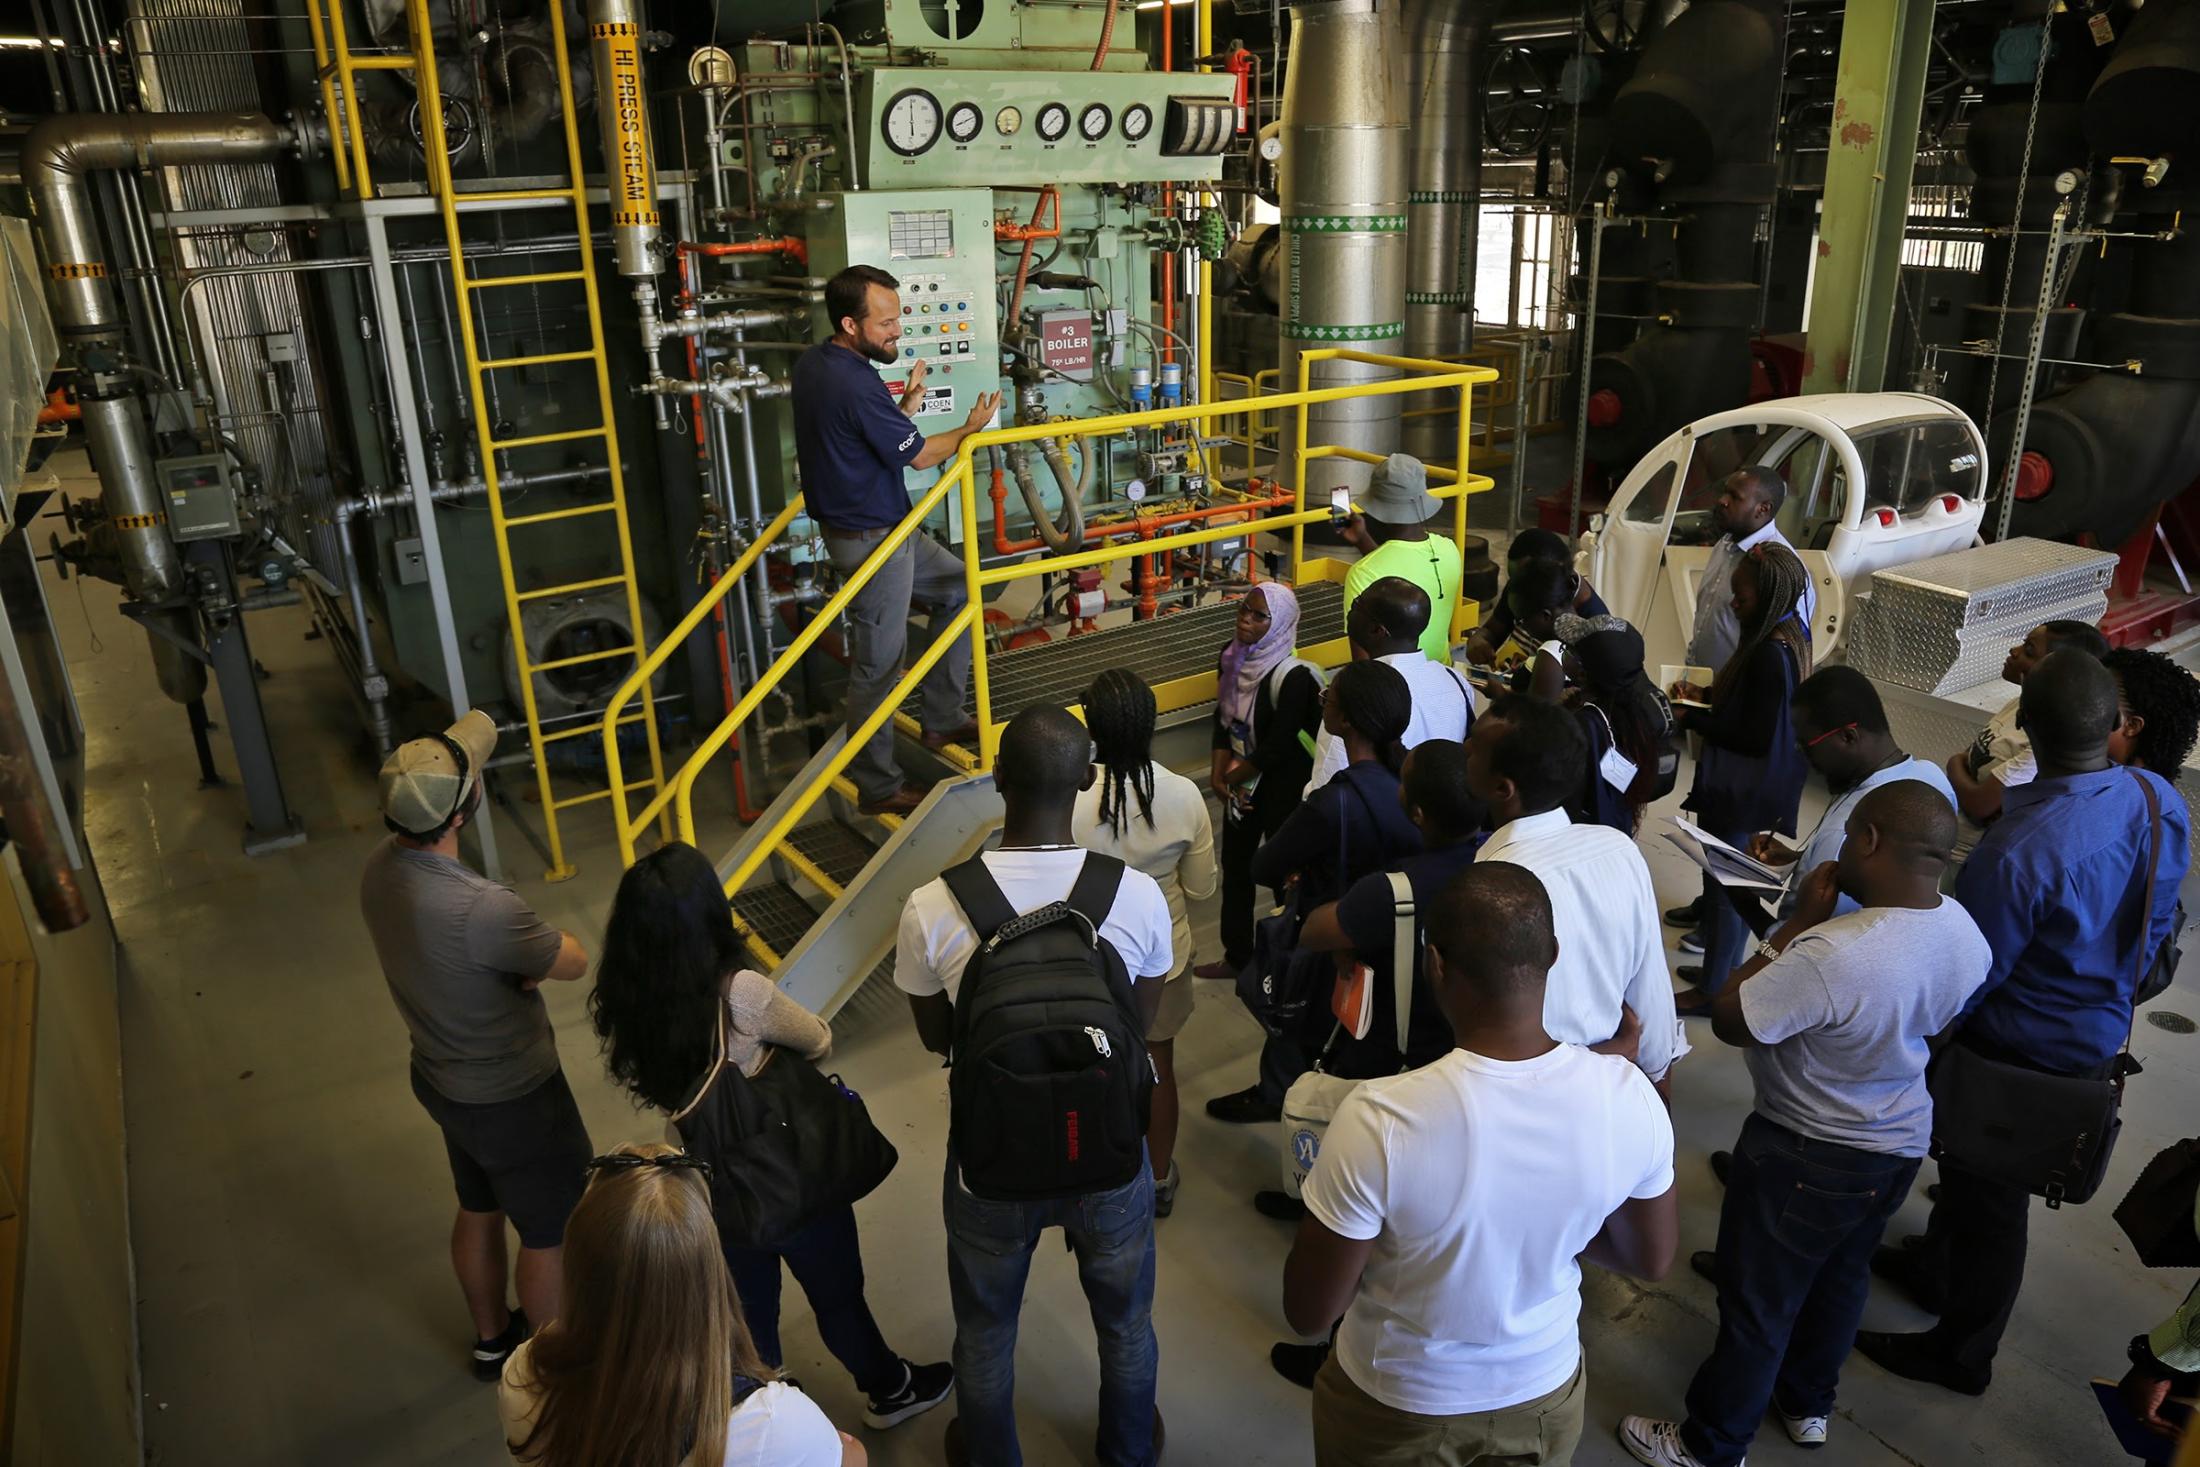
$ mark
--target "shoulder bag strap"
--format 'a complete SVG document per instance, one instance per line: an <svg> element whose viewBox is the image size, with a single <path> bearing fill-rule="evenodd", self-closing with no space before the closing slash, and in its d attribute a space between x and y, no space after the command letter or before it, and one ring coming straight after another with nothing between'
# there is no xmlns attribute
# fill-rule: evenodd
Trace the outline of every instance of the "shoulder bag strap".
<svg viewBox="0 0 2200 1467"><path fill-rule="evenodd" d="M2128 1052L2131 1032L2135 1029L2138 987L2155 955L2151 944L2152 912L2162 839L2162 823L2159 797L2144 773L2126 768L2139 785L2147 803L2150 816L2149 852L2139 924L2138 951L2132 983L2132 1014L2122 1051Z"/></svg>
<svg viewBox="0 0 2200 1467"><path fill-rule="evenodd" d="M1414 986L1413 979L1418 952L1415 899L1410 882L1403 872L1391 871L1387 875L1393 898L1394 917L1393 964L1395 1019L1398 1052L1403 1065L1408 1051L1408 1039Z"/></svg>
<svg viewBox="0 0 2200 1467"><path fill-rule="evenodd" d="M981 944L989 941L1000 928L1018 915L1008 902L980 855L946 869L942 874L943 880L975 931Z"/></svg>
<svg viewBox="0 0 2200 1467"><path fill-rule="evenodd" d="M1109 916L1117 896L1125 866L1121 858L1088 852L1067 899L1067 906L1086 918L1096 934Z"/></svg>
<svg viewBox="0 0 2200 1467"><path fill-rule="evenodd" d="M696 1091L669 1119L675 1123L692 1113L708 1095L726 1066L726 1001L722 996L718 999L712 1062Z"/></svg>

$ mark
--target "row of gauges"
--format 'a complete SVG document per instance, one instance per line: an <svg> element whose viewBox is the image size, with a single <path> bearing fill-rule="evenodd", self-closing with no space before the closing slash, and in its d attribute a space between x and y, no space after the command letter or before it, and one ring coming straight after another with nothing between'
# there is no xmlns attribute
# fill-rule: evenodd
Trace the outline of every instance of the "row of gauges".
<svg viewBox="0 0 2200 1467"><path fill-rule="evenodd" d="M954 143L969 144L985 129L985 114L977 103L965 101L944 109L938 99L926 90L913 88L896 93L887 103L882 125L885 142L898 155L914 157L933 148L943 133ZM1087 104L1076 114L1077 131L1086 142L1099 142L1118 126L1122 137L1133 144L1145 138L1153 123L1152 109L1142 103L1124 109L1119 122L1109 107L1098 102ZM1050 144L1062 140L1070 130L1073 113L1068 105L1057 102L1041 106L1032 124L1039 139ZM1016 136L1024 124L1022 109L1009 105L998 108L992 120L995 133L1004 138Z"/></svg>

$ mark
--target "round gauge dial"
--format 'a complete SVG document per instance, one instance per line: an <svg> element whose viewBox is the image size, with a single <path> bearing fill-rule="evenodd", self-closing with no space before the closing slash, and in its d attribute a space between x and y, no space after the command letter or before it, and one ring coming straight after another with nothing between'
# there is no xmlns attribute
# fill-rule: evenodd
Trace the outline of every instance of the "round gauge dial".
<svg viewBox="0 0 2200 1467"><path fill-rule="evenodd" d="M1023 122L1023 114L1019 108L1011 105L1001 107L995 115L994 124L996 131L1002 136L1014 136L1020 129Z"/></svg>
<svg viewBox="0 0 2200 1467"><path fill-rule="evenodd" d="M1094 103L1085 107L1079 117L1079 131L1087 141L1097 141L1107 134L1113 122L1113 118L1109 108L1103 104Z"/></svg>
<svg viewBox="0 0 2200 1467"><path fill-rule="evenodd" d="M1152 112L1145 104L1134 104L1123 113L1120 126L1123 136L1133 142L1140 141L1149 132L1152 121Z"/></svg>
<svg viewBox="0 0 2200 1467"><path fill-rule="evenodd" d="M1062 103L1049 103L1037 114L1036 127L1039 137L1048 142L1057 141L1066 134L1071 120L1069 108Z"/></svg>
<svg viewBox="0 0 2200 1467"><path fill-rule="evenodd" d="M946 129L949 136L955 143L967 143L977 136L983 125L983 112L975 103L963 102L955 105L948 110L946 118Z"/></svg>
<svg viewBox="0 0 2200 1467"><path fill-rule="evenodd" d="M927 91L912 88L898 93L887 102L882 125L885 142L895 152L903 156L915 156L927 152L937 141L942 127L942 109L936 98Z"/></svg>

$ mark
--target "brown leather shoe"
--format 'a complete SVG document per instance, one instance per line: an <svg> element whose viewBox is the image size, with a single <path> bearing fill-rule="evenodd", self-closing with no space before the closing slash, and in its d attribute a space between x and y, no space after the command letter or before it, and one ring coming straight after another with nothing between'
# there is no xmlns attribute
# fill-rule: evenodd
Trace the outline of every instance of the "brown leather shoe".
<svg viewBox="0 0 2200 1467"><path fill-rule="evenodd" d="M968 721L952 729L943 731L924 731L921 735L921 742L928 749L936 752L948 745L968 746L976 742L979 732L976 721Z"/></svg>
<svg viewBox="0 0 2200 1467"><path fill-rule="evenodd" d="M1214 981L1223 980L1234 980L1238 975L1239 967L1224 961L1219 960L1197 965L1193 970L1193 976L1198 979Z"/></svg>
<svg viewBox="0 0 2200 1467"><path fill-rule="evenodd" d="M896 816L905 816L915 811L924 798L926 791L915 786L905 786L893 793L880 799L860 802L857 808L860 814L867 816L891 815Z"/></svg>

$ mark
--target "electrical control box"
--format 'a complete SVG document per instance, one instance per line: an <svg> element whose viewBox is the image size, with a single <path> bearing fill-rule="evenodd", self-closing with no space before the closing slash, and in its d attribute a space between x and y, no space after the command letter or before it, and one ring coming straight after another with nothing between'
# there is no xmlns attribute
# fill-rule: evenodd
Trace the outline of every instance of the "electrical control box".
<svg viewBox="0 0 2200 1467"><path fill-rule="evenodd" d="M240 535L241 531L235 493L227 459L222 453L171 458L155 461L154 470L166 504L170 537L178 543Z"/></svg>
<svg viewBox="0 0 2200 1467"><path fill-rule="evenodd" d="M935 68L879 68L859 78L856 129L865 154L864 177L880 189L940 184L973 186L1216 181L1221 177L1221 155L1235 131L1234 80L1229 74L1049 71L988 71Z"/></svg>

